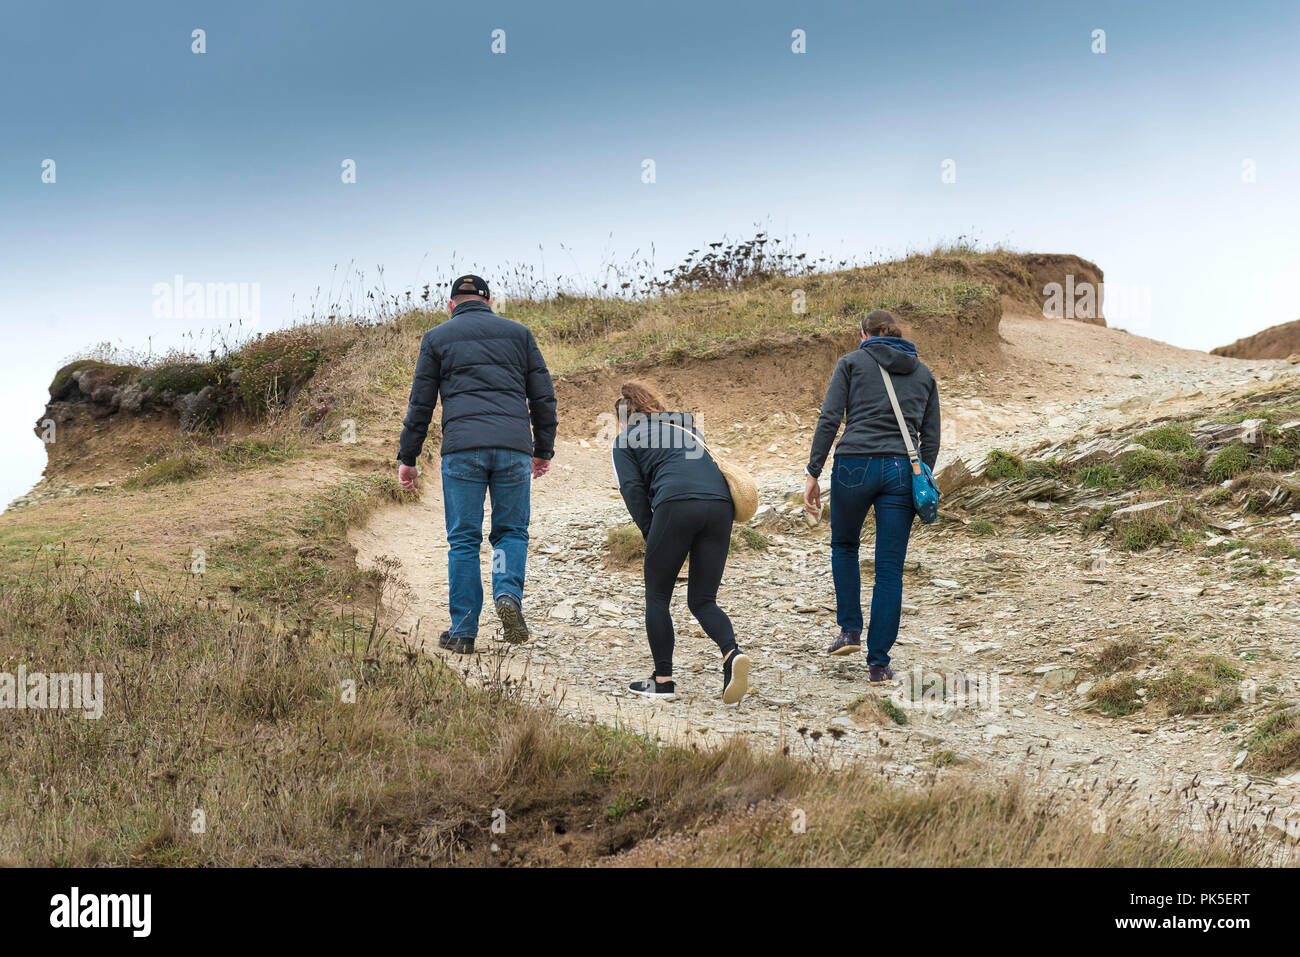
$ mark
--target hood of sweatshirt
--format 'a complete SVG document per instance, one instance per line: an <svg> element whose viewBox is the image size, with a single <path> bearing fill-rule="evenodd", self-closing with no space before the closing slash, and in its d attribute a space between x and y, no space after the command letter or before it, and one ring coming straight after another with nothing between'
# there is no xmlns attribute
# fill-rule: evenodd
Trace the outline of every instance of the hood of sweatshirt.
<svg viewBox="0 0 1300 957"><path fill-rule="evenodd" d="M915 345L910 340L889 336L876 336L862 342L860 348L864 349L884 367L891 374L907 375L915 371L920 363Z"/></svg>
<svg viewBox="0 0 1300 957"><path fill-rule="evenodd" d="M692 414L673 411L667 411L647 414L639 413L630 413L625 433L630 433L638 428L644 430L648 429L652 426L671 424L688 430L695 426Z"/></svg>

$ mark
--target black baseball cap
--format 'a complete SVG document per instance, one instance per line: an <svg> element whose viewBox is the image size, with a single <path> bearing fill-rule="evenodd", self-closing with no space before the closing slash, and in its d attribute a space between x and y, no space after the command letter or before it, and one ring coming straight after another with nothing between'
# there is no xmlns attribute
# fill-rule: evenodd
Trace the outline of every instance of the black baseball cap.
<svg viewBox="0 0 1300 957"><path fill-rule="evenodd" d="M485 280L478 276L468 274L455 279L451 284L451 296L455 296L468 294L477 295L485 299L490 299L489 288Z"/></svg>

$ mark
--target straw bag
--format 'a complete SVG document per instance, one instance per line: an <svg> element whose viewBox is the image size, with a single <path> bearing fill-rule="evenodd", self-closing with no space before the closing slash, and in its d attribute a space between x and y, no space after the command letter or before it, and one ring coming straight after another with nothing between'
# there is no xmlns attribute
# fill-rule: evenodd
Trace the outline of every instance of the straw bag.
<svg viewBox="0 0 1300 957"><path fill-rule="evenodd" d="M671 422L662 423L678 429L691 437L704 447L720 470L727 483L733 503L735 522L747 522L755 515L758 505L758 496L756 484L752 476L742 468L719 458L714 454L700 435Z"/></svg>

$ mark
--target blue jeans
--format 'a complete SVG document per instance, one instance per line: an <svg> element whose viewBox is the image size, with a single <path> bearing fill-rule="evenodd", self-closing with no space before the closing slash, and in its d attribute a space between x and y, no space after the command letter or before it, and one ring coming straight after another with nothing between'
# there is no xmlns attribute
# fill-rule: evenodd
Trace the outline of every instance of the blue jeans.
<svg viewBox="0 0 1300 957"><path fill-rule="evenodd" d="M836 457L833 465L830 496L832 568L836 597L838 623L842 630L862 632L863 625L859 555L861 533L868 511L875 505L875 575L866 640L868 665L889 665L889 652L897 637L901 612L903 567L915 511L911 491L911 468L906 456Z"/></svg>
<svg viewBox="0 0 1300 957"><path fill-rule="evenodd" d="M448 577L452 636L476 638L483 597L480 559L485 493L490 493L492 505L489 540L492 547L492 587L494 601L506 595L522 605L530 512L531 455L503 448L479 448L445 454L440 461L448 544Z"/></svg>

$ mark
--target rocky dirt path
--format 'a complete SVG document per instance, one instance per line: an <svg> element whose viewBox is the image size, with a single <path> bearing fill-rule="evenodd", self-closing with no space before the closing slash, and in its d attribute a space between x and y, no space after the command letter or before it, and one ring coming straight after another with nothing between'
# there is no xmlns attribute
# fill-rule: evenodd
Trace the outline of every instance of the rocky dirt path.
<svg viewBox="0 0 1300 957"><path fill-rule="evenodd" d="M483 677L500 672L524 680L528 693L580 720L615 722L683 745L708 746L738 734L831 767L866 760L893 780L922 782L938 771L996 779L1019 773L1066 799L1087 802L1099 827L1150 806L1199 830L1233 820L1279 831L1300 822L1300 775L1282 779L1252 777L1237 770L1245 727L1227 716L1107 718L1093 711L1079 689L1090 656L1114 638L1161 639L1186 654L1249 654L1253 676L1293 701L1300 686L1300 613L1294 579L1268 590L1235 580L1213 560L1166 550L1108 557L1103 571L1096 570L1092 546L1073 533L1027 535L1009 527L993 538L976 538L951 526L916 527L905 580L903 626L894 652L896 672L961 677L987 693L968 702L914 701L906 687L867 689L865 662L823 654L836 630L827 528L768 517L766 549L735 548L720 595L754 664L751 692L738 707L722 706L717 652L685 610L684 594L676 602L678 699L655 703L626 693L626 683L648 673L639 567L605 567L605 530L628 521L594 415L586 435L569 420L551 475L535 483L526 605L535 640L517 650L491 639L496 616L485 611L478 655L451 663ZM977 462L994 446L1022 450L1156 415L1213 405L1282 374L1285 363L1224 360L1108 330L1062 321L1006 318L1002 325L1009 367L1001 374L956 377L940 383L947 421L943 462L953 455ZM352 536L362 566L386 555L399 559L410 588L399 627L432 654L446 618L446 555L440 486L430 468L419 505L386 508ZM710 439L754 470L768 504L799 488L816 410L766 410L723 428L716 415ZM861 703L869 689L891 697L908 721L898 725ZM869 526L862 556L871 555Z"/></svg>

